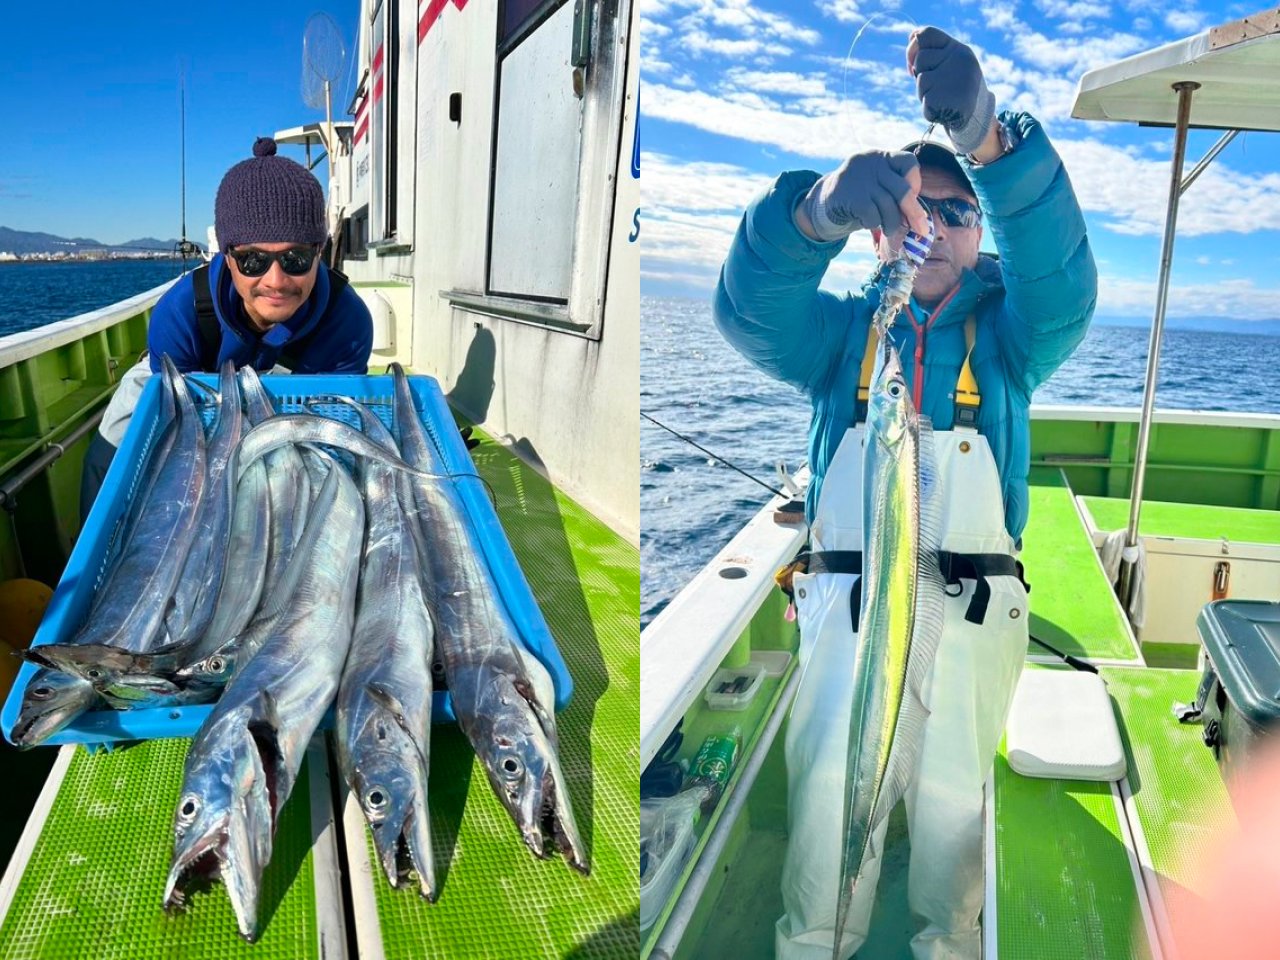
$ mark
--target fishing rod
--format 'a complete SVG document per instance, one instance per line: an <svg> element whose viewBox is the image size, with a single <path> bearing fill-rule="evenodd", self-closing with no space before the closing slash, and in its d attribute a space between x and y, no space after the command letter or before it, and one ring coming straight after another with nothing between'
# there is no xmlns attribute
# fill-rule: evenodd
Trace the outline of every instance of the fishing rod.
<svg viewBox="0 0 1280 960"><path fill-rule="evenodd" d="M180 72L180 134L181 144L180 148L181 208L181 238L175 247L174 252L181 256L183 263L183 273L187 273L187 260L193 257L202 257L202 251L198 246L187 238L185 176L185 69Z"/></svg>
<svg viewBox="0 0 1280 960"><path fill-rule="evenodd" d="M790 499L788 494L771 486L724 458L707 449L686 436L667 426L641 410L641 416L661 428L716 460L722 463L746 477L775 495L784 499Z"/></svg>

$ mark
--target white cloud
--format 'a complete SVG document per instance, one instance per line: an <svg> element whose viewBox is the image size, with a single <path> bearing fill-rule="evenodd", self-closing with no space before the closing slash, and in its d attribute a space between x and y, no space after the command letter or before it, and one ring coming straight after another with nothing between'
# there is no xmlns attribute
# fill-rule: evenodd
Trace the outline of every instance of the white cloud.
<svg viewBox="0 0 1280 960"><path fill-rule="evenodd" d="M1166 13L1163 20L1168 28L1180 34L1191 35L1198 33L1202 28L1204 20L1204 14L1196 11L1180 11L1176 10Z"/></svg>
<svg viewBox="0 0 1280 960"><path fill-rule="evenodd" d="M768 92L799 96L823 96L827 94L826 81L819 75L812 74L804 75L793 72L776 72L749 70L739 67L733 67L725 75L725 82L722 86L734 87L761 92Z"/></svg>
<svg viewBox="0 0 1280 960"><path fill-rule="evenodd" d="M1274 316L1280 297L1280 288L1256 286L1251 280L1229 280L1200 283L1171 283L1167 313L1169 318L1205 316L1239 318ZM1125 276L1111 276L1103 274L1099 278L1099 298L1096 312L1098 316L1151 317L1155 302L1156 286L1154 280L1138 280Z"/></svg>
<svg viewBox="0 0 1280 960"><path fill-rule="evenodd" d="M1090 0L1035 0L1035 4L1045 15L1059 20L1078 21L1089 19L1108 18L1112 12L1108 5Z"/></svg>
<svg viewBox="0 0 1280 960"><path fill-rule="evenodd" d="M1033 66L1066 72L1075 78L1090 69L1104 65L1149 46L1151 41L1132 34L1117 33L1104 37L1074 38L1049 37L1033 30L1013 36L1013 50Z"/></svg>
<svg viewBox="0 0 1280 960"><path fill-rule="evenodd" d="M823 14L844 23L859 23L867 18L860 8L859 0L819 0L818 7Z"/></svg>

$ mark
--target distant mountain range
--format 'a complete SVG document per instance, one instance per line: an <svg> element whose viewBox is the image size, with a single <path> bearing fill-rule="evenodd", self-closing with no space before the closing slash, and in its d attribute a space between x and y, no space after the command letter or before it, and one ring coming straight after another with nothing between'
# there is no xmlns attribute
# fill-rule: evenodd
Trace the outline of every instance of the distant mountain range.
<svg viewBox="0 0 1280 960"><path fill-rule="evenodd" d="M1165 323L1165 330L1178 330L1247 333L1280 336L1280 319L1242 319L1234 317L1220 317L1196 316L1194 317L1167 317ZM1109 326L1138 327L1149 330L1153 317L1108 317L1098 316L1093 319L1094 324Z"/></svg>
<svg viewBox="0 0 1280 960"><path fill-rule="evenodd" d="M178 240L161 240L149 237L130 240L122 244L105 244L95 239L82 237L68 238L40 232L22 231L0 226L0 251L21 255L28 254L86 251L84 250L150 250L173 251ZM204 244L196 244L203 250Z"/></svg>

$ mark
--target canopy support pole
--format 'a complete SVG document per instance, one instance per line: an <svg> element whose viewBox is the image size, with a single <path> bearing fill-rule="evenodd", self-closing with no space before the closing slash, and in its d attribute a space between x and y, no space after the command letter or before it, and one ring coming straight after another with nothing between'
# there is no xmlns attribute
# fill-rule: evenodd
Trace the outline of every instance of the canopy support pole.
<svg viewBox="0 0 1280 960"><path fill-rule="evenodd" d="M1168 202L1157 287L1157 298L1150 339L1142 412L1136 449L1125 554L1130 555L1138 540L1139 523L1158 370L1180 196L1183 188L1182 175L1193 92L1200 87L1200 83L1186 81L1173 84L1173 89L1179 94ZM1133 582L1133 562L1126 558L1121 563L1118 587L1118 593L1127 614L1132 598Z"/></svg>

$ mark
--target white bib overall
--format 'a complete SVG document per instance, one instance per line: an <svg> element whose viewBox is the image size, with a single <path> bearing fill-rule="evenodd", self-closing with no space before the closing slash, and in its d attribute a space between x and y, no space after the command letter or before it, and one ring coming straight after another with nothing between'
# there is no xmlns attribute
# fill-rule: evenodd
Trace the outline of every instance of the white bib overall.
<svg viewBox="0 0 1280 960"><path fill-rule="evenodd" d="M1028 639L1026 592L1017 576L989 576L991 594L982 625L965 619L978 582L967 578L948 589L944 633L922 696L930 712L915 778L905 797L911 844L908 886L910 908L927 922L911 942L915 958L980 958L979 916L983 901L984 788L1024 660ZM785 913L776 924L776 956L830 960L841 865L843 812L857 622L850 600L861 592L856 573L795 574L793 584L800 629L800 682L785 738L789 799L789 842L781 879ZM986 438L972 430L935 432L943 512L943 550L963 554L1013 554L1013 543L1005 528L1001 484ZM847 430L828 470L811 529L812 551L862 551L862 425ZM868 862L847 919L842 957L849 957L866 939L881 863ZM882 851L887 816L873 846Z"/></svg>

